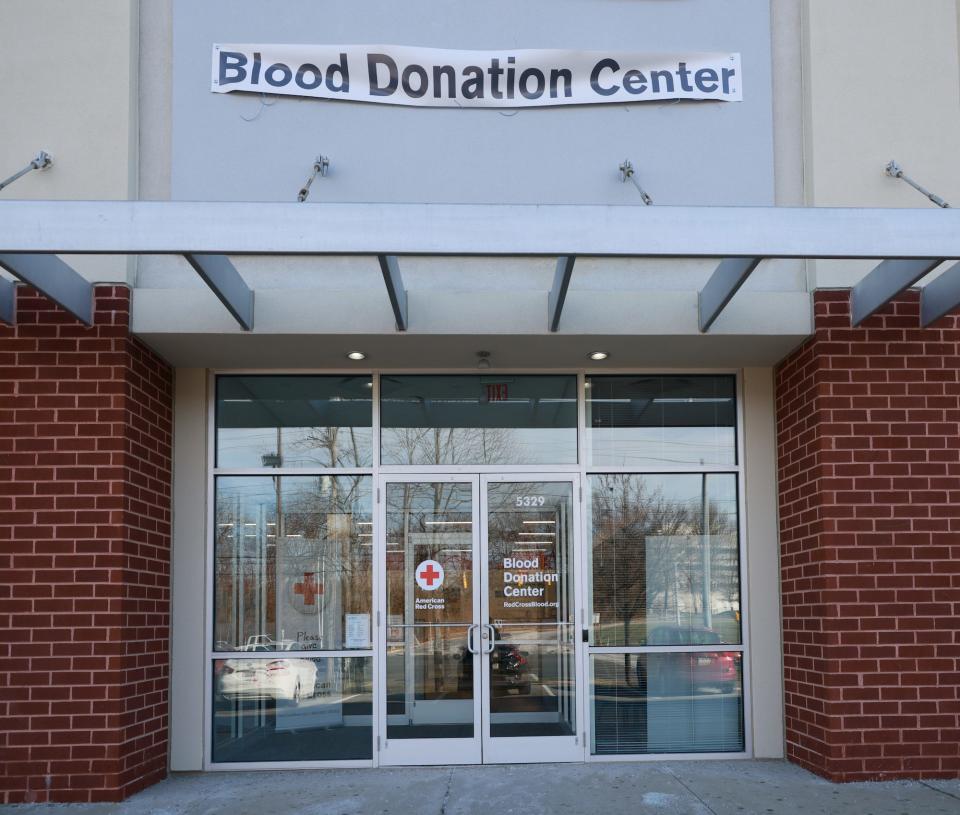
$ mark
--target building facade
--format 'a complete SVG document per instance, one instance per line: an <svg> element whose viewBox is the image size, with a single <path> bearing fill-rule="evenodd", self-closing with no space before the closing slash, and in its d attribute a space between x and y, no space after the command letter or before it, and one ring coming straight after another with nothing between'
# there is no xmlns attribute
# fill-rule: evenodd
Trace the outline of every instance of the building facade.
<svg viewBox="0 0 960 815"><path fill-rule="evenodd" d="M960 10L955 0L822 2L778 0L536 4L368 4L362 9L307 2L14 2L0 9L0 40L8 60L0 175L15 172L43 148L54 160L0 190L0 274L12 301L0 327L1 785L5 802L119 800L175 771L500 762L555 762L727 757L785 758L833 780L957 777L960 770L960 315L952 298L954 214L885 170L889 162L948 202L960 198ZM705 55L736 59L730 97L533 106L417 105L447 74L397 70L407 105L284 94L281 82L343 88L346 62L287 71L253 57L285 43L398 56L405 48L500 54L482 74L490 92L507 53L617 54L593 85L677 92L720 84L721 68L682 73ZM220 46L263 76L275 93L224 90Z"/></svg>

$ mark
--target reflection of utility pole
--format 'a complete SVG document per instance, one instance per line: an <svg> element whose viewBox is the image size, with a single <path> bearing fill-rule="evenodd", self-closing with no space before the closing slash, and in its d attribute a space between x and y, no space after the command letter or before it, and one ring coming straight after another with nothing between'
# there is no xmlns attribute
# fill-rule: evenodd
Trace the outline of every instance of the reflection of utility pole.
<svg viewBox="0 0 960 815"><path fill-rule="evenodd" d="M703 615L703 625L708 630L712 630L712 599L711 595L712 573L710 538L710 523L707 490L707 475L705 472L702 476L701 498L702 502L702 524L701 547L703 582L702 593Z"/></svg>
<svg viewBox="0 0 960 815"><path fill-rule="evenodd" d="M673 565L674 575L674 588L675 610L676 625L680 628L681 622L679 603L679 564L675 561Z"/></svg>

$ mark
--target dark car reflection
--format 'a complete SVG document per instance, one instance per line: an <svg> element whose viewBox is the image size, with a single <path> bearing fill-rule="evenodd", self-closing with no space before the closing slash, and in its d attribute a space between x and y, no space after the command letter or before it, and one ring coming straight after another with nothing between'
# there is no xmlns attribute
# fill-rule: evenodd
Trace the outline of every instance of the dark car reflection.
<svg viewBox="0 0 960 815"><path fill-rule="evenodd" d="M504 642L501 634L498 629L492 628L495 644L490 656L490 673L491 693L492 697L502 697L514 692L520 695L529 695L531 691L531 680L528 667L528 654L512 644ZM458 689L470 691L473 687L473 653L465 647L460 650Z"/></svg>

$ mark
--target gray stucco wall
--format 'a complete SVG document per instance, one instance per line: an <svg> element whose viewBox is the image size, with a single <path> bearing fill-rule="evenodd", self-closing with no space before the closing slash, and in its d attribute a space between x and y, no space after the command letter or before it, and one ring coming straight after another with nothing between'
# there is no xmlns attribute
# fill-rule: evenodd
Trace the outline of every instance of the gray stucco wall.
<svg viewBox="0 0 960 815"><path fill-rule="evenodd" d="M402 4L381 0L360 3L268 2L261 0L175 0L173 22L173 121L171 198L191 200L294 200L318 152L331 157L331 175L315 184L311 200L360 202L640 203L636 189L620 182L617 165L628 156L658 204L774 204L774 183L770 0L531 0L525 3L411 0ZM554 48L648 52L732 51L742 53L744 101L618 104L511 111L413 108L285 97L263 99L251 94L214 94L209 90L211 47L216 42L364 44L378 43L463 49Z"/></svg>

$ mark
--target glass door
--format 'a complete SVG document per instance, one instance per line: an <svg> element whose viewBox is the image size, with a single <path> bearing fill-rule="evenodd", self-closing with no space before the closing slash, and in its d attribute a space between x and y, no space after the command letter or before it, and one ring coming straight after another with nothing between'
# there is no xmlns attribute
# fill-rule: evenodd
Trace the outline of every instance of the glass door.
<svg viewBox="0 0 960 815"><path fill-rule="evenodd" d="M420 476L415 478L391 477L383 482L381 499L382 556L385 563L380 636L380 685L381 731L380 764L446 764L481 763L479 634L480 596L475 566L480 534L476 520L479 484L476 477Z"/></svg>
<svg viewBox="0 0 960 815"><path fill-rule="evenodd" d="M485 762L547 762L584 760L584 747L577 733L580 717L576 626L575 535L579 520L576 476L504 476L482 476L483 518L481 533L483 572L481 644L483 668L483 756Z"/></svg>
<svg viewBox="0 0 960 815"><path fill-rule="evenodd" d="M584 746L576 731L581 720L576 631L575 532L579 523L576 476L387 476L381 486L379 550L385 566L379 619L381 763L387 765L571 761L584 759Z"/></svg>

